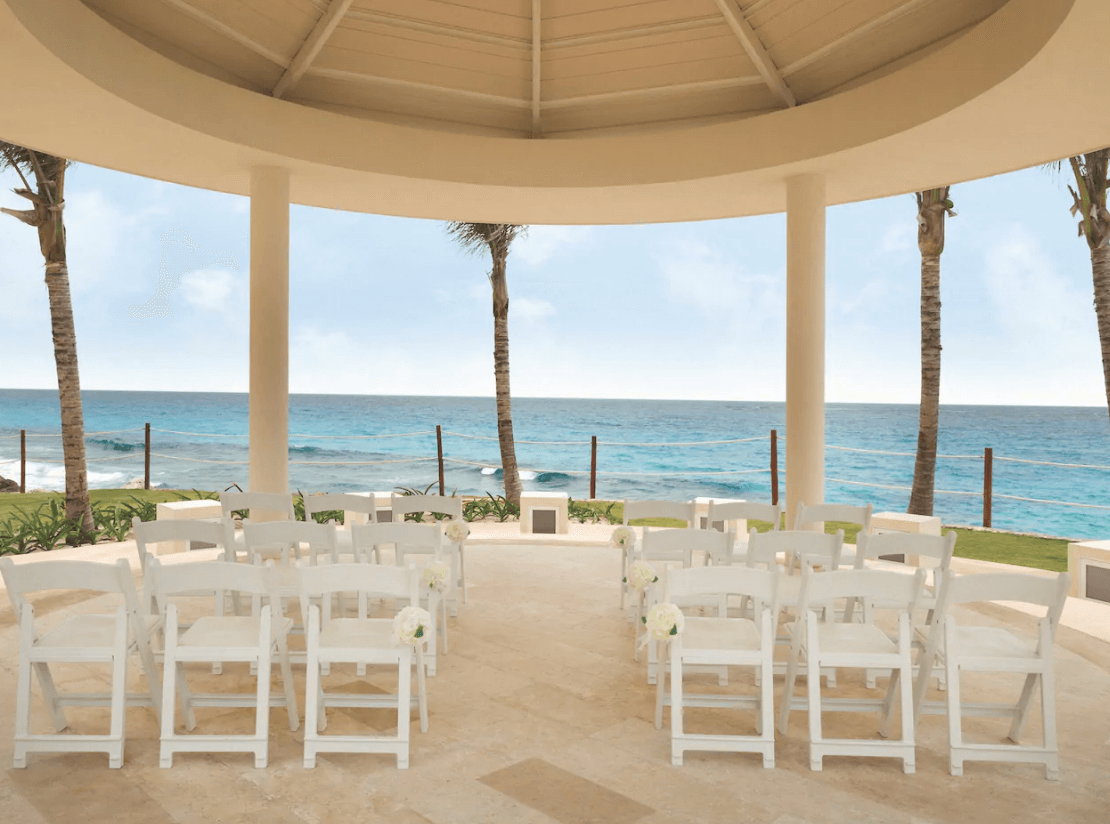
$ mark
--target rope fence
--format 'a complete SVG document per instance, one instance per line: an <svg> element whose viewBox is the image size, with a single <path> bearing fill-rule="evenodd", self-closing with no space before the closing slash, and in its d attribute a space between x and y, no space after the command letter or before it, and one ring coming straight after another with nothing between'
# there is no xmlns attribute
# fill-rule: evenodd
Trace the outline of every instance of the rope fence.
<svg viewBox="0 0 1110 824"><path fill-rule="evenodd" d="M771 502L777 504L784 474L779 467L779 445L787 439L770 430L770 463L764 467L726 470L626 471L597 469L598 447L664 448L718 446L769 441L767 436L697 441L645 442L601 441L595 436L586 441L515 440L516 445L590 447L590 469L527 469L538 474L556 474L590 478L590 499L596 498L597 478L710 478L770 474ZM499 464L443 456L443 436L483 442L499 442L497 437L449 431L438 426L433 430L398 433L346 435L290 434L289 439L335 440L342 441L395 439L436 436L437 455L369 460L289 460L291 466L350 467L438 463L440 494L445 492L444 469L446 464L496 470ZM993 455L993 450L988 446L981 455L937 454L938 459L983 461L983 491L935 489L933 494L983 498L983 526L990 527L992 499L1110 511L1110 505L1046 499L993 492L993 461L1070 469L1110 471L1110 465L1059 462ZM250 461L191 457L151 451L151 434L155 433L186 437L244 439L244 434L200 432L153 428L147 422L142 429L119 429L85 433L86 439L112 435L144 433L144 450L132 453L85 459L87 464L115 463L144 457L144 488L150 489L150 459L222 466L248 466ZM30 433L23 429L17 434L0 434L0 439L20 439L20 493L26 490L27 438L60 438L62 433ZM837 484L902 492L913 492L909 486L831 477L825 481ZM832 445L826 445L826 449L852 453L914 458L917 453ZM31 459L41 464L64 465L64 460L45 456ZM15 464L13 460L0 461L0 465Z"/></svg>

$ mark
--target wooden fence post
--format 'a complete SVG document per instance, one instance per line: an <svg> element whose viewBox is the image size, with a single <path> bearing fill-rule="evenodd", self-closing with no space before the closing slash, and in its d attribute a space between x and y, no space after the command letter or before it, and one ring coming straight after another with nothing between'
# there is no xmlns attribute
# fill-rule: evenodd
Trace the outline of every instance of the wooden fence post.
<svg viewBox="0 0 1110 824"><path fill-rule="evenodd" d="M779 501L778 464L777 430L772 429L770 435L770 457L772 505L777 505Z"/></svg>
<svg viewBox="0 0 1110 824"><path fill-rule="evenodd" d="M144 467L144 490L150 490L150 474L151 440L151 427L149 421L145 425L145 444Z"/></svg>
<svg viewBox="0 0 1110 824"><path fill-rule="evenodd" d="M983 493L983 527L987 528L991 527L992 514L991 507L992 503L993 463L993 453L992 448L988 447L984 449L984 470Z"/></svg>
<svg viewBox="0 0 1110 824"><path fill-rule="evenodd" d="M440 425L436 425L437 450L438 462L438 475L440 492L440 496L445 496L445 491L444 462L443 451L442 430Z"/></svg>
<svg viewBox="0 0 1110 824"><path fill-rule="evenodd" d="M591 500L596 499L596 478L597 456L597 436L591 436L591 461L590 484L590 489L589 496Z"/></svg>
<svg viewBox="0 0 1110 824"><path fill-rule="evenodd" d="M20 482L20 493L26 493L26 429L21 429L20 439L21 455Z"/></svg>

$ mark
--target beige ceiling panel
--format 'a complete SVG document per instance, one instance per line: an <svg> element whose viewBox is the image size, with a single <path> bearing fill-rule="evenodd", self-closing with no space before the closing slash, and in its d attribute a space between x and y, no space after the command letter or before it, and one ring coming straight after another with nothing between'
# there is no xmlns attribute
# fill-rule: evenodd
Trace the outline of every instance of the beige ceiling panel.
<svg viewBox="0 0 1110 824"><path fill-rule="evenodd" d="M713 16L721 16L714 0L643 0L642 2L607 8L600 8L595 11L556 17L545 3L542 7L542 36L544 41L638 28Z"/></svg>
<svg viewBox="0 0 1110 824"><path fill-rule="evenodd" d="M685 118L678 120L671 120L629 123L624 125L566 131L561 131L549 136L559 140L591 138L613 135L654 134L683 130L688 128L735 122L780 110L781 104L778 108Z"/></svg>
<svg viewBox="0 0 1110 824"><path fill-rule="evenodd" d="M651 46L623 49L609 48L605 50L572 58L559 53L550 53L543 65L542 75L552 80L605 74L612 72L646 68L663 65L671 65L704 59L730 58L736 60L737 70L742 74L755 73L755 67L743 52L735 36L730 32L722 32L716 36L689 38Z"/></svg>
<svg viewBox="0 0 1110 824"><path fill-rule="evenodd" d="M109 19L105 13L122 18L134 29L145 31L151 37L143 43L176 62L196 68L181 58L183 53L239 78L248 85L263 88L276 82L282 71L282 67L194 18L171 7L132 0L103 0L95 5L88 3L91 8ZM158 48L158 43L164 43L171 47L165 50Z"/></svg>
<svg viewBox="0 0 1110 824"><path fill-rule="evenodd" d="M209 77L256 92L267 93L282 71L279 67L262 58L258 58L257 76L263 78L263 82L252 82L222 67L201 58L151 33L117 17L101 9L96 9L97 13L111 24L143 45L179 64Z"/></svg>
<svg viewBox="0 0 1110 824"><path fill-rule="evenodd" d="M307 107L372 121L426 129L435 129L457 134L464 134L491 137L517 138L530 137L530 119L526 128L499 128L466 123L448 122L432 118L401 114L394 112L377 111L331 103L291 97L291 101Z"/></svg>
<svg viewBox="0 0 1110 824"><path fill-rule="evenodd" d="M732 89L686 92L646 99L632 99L595 105L578 105L544 112L542 121L545 134L595 129L726 115L740 116L745 110L775 107L775 99L765 87L752 86Z"/></svg>
<svg viewBox="0 0 1110 824"><path fill-rule="evenodd" d="M913 51L930 41L917 34L915 27L894 29L892 25L907 17L913 17L926 26L942 25L948 33L965 27L988 16L1004 4L1005 0L959 0L955 3L932 0L911 5L903 1L892 8L888 0L854 0L816 23L805 27L777 43L771 51L775 58L786 66L830 44L839 41L866 27L866 36L877 33L891 42L892 47L906 53Z"/></svg>
<svg viewBox="0 0 1110 824"><path fill-rule="evenodd" d="M183 0L186 4L258 43L290 59L310 32L316 21L316 16L306 16L304 12L282 0L271 2L260 2L256 0ZM147 0L155 5L164 5L168 0Z"/></svg>
<svg viewBox="0 0 1110 824"><path fill-rule="evenodd" d="M674 42L681 42L707 37L734 36L722 17L696 19L676 24L666 24L621 32L612 32L584 38L571 38L560 41L544 39L543 48L545 56L569 57L601 53L605 51L646 47Z"/></svg>
<svg viewBox="0 0 1110 824"><path fill-rule="evenodd" d="M419 21L531 41L531 3L518 0L502 3L484 2L485 8L472 8L473 4L462 4L432 0L355 0L351 10L366 11Z"/></svg>
<svg viewBox="0 0 1110 824"><path fill-rule="evenodd" d="M308 74L318 75L329 70L347 72L374 77L380 77L433 86L474 92L509 98L531 99L531 75L511 77L408 59L338 48L329 45L324 48L309 69Z"/></svg>
<svg viewBox="0 0 1110 824"><path fill-rule="evenodd" d="M610 72L600 76L580 77L542 80L542 90L541 99L545 101L634 90L650 89L688 83L711 81L744 77L738 56L706 60L697 60L669 65Z"/></svg>
<svg viewBox="0 0 1110 824"><path fill-rule="evenodd" d="M390 59L407 60L454 69L517 79L531 79L531 58L527 52L518 52L509 57L492 53L478 44L453 42L449 45L439 42L431 42L426 38L413 38L375 32L344 29L335 31L313 65L349 70L357 63L361 55L372 55Z"/></svg>
<svg viewBox="0 0 1110 824"><path fill-rule="evenodd" d="M773 0L769 4L745 15L749 23L758 34L765 47L769 48L808 25L822 19L835 10L854 1L852 0ZM898 4L902 0L887 0L892 6Z"/></svg>
<svg viewBox="0 0 1110 824"><path fill-rule="evenodd" d="M378 17L371 19L347 16L334 33L329 42L355 36L360 33L379 38L395 38L401 42L424 43L443 48L469 50L480 54L531 61L531 45L471 36L457 30L436 28L423 28L421 24L405 24L393 18Z"/></svg>
<svg viewBox="0 0 1110 824"><path fill-rule="evenodd" d="M364 109L372 120L375 112L385 112L522 132L531 125L531 111L496 105L447 91L338 80L311 76L306 76L297 87L298 96L315 101Z"/></svg>

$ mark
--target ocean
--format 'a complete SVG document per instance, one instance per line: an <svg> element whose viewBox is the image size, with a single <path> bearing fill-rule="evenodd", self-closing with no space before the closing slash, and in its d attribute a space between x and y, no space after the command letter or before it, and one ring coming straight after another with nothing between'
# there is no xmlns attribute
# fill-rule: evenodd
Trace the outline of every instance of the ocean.
<svg viewBox="0 0 1110 824"><path fill-rule="evenodd" d="M785 408L782 402L611 400L517 398L512 402L517 454L525 489L568 492L576 500L589 497L590 437L598 437L597 497L611 499L710 496L770 501L769 432L779 433L780 496L785 493ZM983 449L993 448L993 527L1083 539L1110 538L1110 420L1104 408L943 406L940 412L939 454L936 481L937 492L934 511L948 524L982 523ZM290 401L290 486L305 492L423 488L437 481L435 426L443 427L447 494L498 494L501 489L494 399L488 398L319 395L292 395ZM161 488L225 490L235 484L247 489L248 400L246 394L86 391L83 396L90 487L118 487L143 474L144 423L152 427L151 482ZM912 482L918 413L915 405L833 404L827 405L826 501L874 504L876 511L905 511ZM28 489L63 489L57 392L47 390L0 390L0 475L19 480L19 429L28 432ZM1056 501L1086 506L1067 506L1035 501ZM1059 467L1051 462L1100 468Z"/></svg>

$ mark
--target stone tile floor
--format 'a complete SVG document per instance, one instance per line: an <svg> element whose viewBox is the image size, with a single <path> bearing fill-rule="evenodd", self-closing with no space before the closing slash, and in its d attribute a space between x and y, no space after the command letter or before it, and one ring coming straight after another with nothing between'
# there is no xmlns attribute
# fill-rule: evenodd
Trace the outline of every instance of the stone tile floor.
<svg viewBox="0 0 1110 824"><path fill-rule="evenodd" d="M918 728L917 773L906 777L896 759L828 758L821 773L808 770L805 712L792 713L788 734L778 736L776 769L764 770L757 755L688 753L683 768L670 765L668 723L658 732L653 723L655 687L646 684L644 664L632 661L632 626L618 608L619 555L611 548L562 542L555 546L474 545L466 550L470 597L450 626L451 651L429 683L430 731L422 735L414 722L410 769L401 772L387 755L321 755L314 771L302 768L302 731L290 734L283 709L271 711L269 767L256 771L250 755L177 755L172 770L158 768L158 729L151 709L130 708L125 766L111 771L104 755L33 755L26 770L10 769L17 648L14 613L0 591L0 812L22 824L53 822L313 822L476 822L657 824L695 822L922 824L926 822L1092 822L1106 820L1110 786L1110 643L1073 625L1060 627L1057 666L1061 781L1047 782L1040 766L968 763L963 779L948 776L945 717L927 715ZM43 597L35 608L49 620L104 607L105 599L74 593ZM374 710L332 710L328 731L389 728L389 712ZM60 671L62 688L106 689L106 668L72 666ZM251 710L199 710L199 730L250 726ZM828 717L829 730L857 736L875 735L876 717L844 713ZM706 710L689 715L693 728L751 726L751 716ZM1034 621L1024 614L999 606L978 612L977 621L1012 625L1031 633ZM965 727L980 741L1002 741L1007 726L1001 719L972 719ZM223 677L196 672L197 680L220 678L221 688L254 689L244 666L227 665ZM72 728L90 731L106 725L107 709L69 710ZM134 556L133 543L84 549L85 557ZM863 694L862 677L842 671L838 694ZM965 686L969 700L983 700L991 682L969 677ZM353 669L337 668L325 683L335 687L355 680ZM367 690L390 688L390 676L371 676ZM304 667L294 667L296 687L303 709ZM740 674L729 689L751 689L751 674ZM1040 722L1033 722L1026 734L1037 740ZM1015 676L1006 697L1015 696L1020 685ZM130 689L142 688L135 666Z"/></svg>

